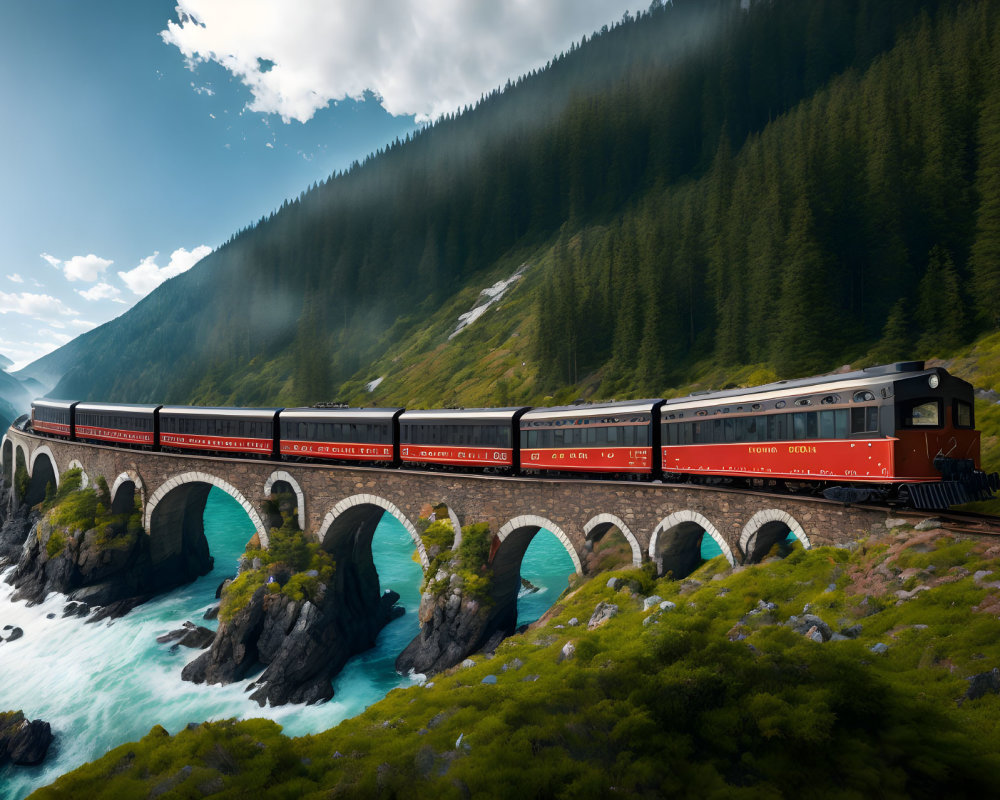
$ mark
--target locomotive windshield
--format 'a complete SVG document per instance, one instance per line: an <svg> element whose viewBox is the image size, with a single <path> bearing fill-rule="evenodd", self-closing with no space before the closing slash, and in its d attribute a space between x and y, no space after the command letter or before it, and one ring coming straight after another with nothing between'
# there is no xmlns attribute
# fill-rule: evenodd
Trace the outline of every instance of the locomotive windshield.
<svg viewBox="0 0 1000 800"><path fill-rule="evenodd" d="M937 427L941 425L941 402L938 398L931 400L919 400L911 402L903 410L902 423L904 427Z"/></svg>

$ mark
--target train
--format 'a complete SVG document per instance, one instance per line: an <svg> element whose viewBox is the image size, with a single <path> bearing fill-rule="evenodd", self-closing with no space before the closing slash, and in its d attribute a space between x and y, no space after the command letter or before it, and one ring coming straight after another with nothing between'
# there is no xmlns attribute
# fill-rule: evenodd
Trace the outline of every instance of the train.
<svg viewBox="0 0 1000 800"><path fill-rule="evenodd" d="M972 385L941 368L910 360L843 373L777 382L749 388L701 392L682 397L544 407L412 410L401 408L235 408L77 402L41 398L32 403L30 428L39 434L73 441L187 454L401 468L462 470L534 477L582 477L740 485L763 490L816 493L843 502L889 501L928 510L991 497L1000 484L997 473L985 474L980 467L980 433L976 430Z"/></svg>

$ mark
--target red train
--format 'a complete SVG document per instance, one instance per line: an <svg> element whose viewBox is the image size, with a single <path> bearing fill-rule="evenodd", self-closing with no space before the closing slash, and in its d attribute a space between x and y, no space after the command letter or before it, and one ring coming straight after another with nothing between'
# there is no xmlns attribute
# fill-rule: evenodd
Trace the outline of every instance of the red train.
<svg viewBox="0 0 1000 800"><path fill-rule="evenodd" d="M940 368L925 369L923 362L902 362L852 372L674 398L542 408L404 410L399 408L254 409L79 403L41 399L32 404L32 429L45 435L114 445L214 455L444 469L485 470L528 475L612 477L701 482L741 482L760 487L805 488L845 502L893 497L921 508L935 508L987 497L998 487L998 476L981 473L971 385Z"/></svg>

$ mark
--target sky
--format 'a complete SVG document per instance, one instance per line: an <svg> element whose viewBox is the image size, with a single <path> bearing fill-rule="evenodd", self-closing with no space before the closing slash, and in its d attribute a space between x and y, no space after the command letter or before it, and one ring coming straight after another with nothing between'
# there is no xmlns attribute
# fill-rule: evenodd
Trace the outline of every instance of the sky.
<svg viewBox="0 0 1000 800"><path fill-rule="evenodd" d="M124 312L165 280L188 269L239 230L281 206L282 202L394 140L545 63L577 41L639 7L619 0L376 0L366 3L324 0L0 0L0 97L4 106L0 135L0 351L19 368Z"/></svg>

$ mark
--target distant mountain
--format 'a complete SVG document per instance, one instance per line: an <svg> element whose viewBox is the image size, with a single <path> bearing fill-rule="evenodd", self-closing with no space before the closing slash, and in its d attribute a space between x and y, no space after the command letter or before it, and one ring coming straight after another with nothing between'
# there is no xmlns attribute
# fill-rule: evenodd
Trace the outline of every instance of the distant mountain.
<svg viewBox="0 0 1000 800"><path fill-rule="evenodd" d="M232 238L185 274L168 281L126 314L82 336L19 373L47 383L59 377L54 396L132 401L291 405L338 398L355 402L453 404L528 402L554 397L661 394L716 366L732 373L745 363L784 376L820 371L853 360L950 351L1000 323L1000 86L995 77L1000 5L988 2L827 0L754 2L747 11L729 0L677 0L626 19L555 58L551 64L312 188ZM459 318L483 304L481 293L523 268L505 294L456 335Z"/></svg>
<svg viewBox="0 0 1000 800"><path fill-rule="evenodd" d="M0 370L6 370L15 363L9 358L1 354L0 355Z"/></svg>

